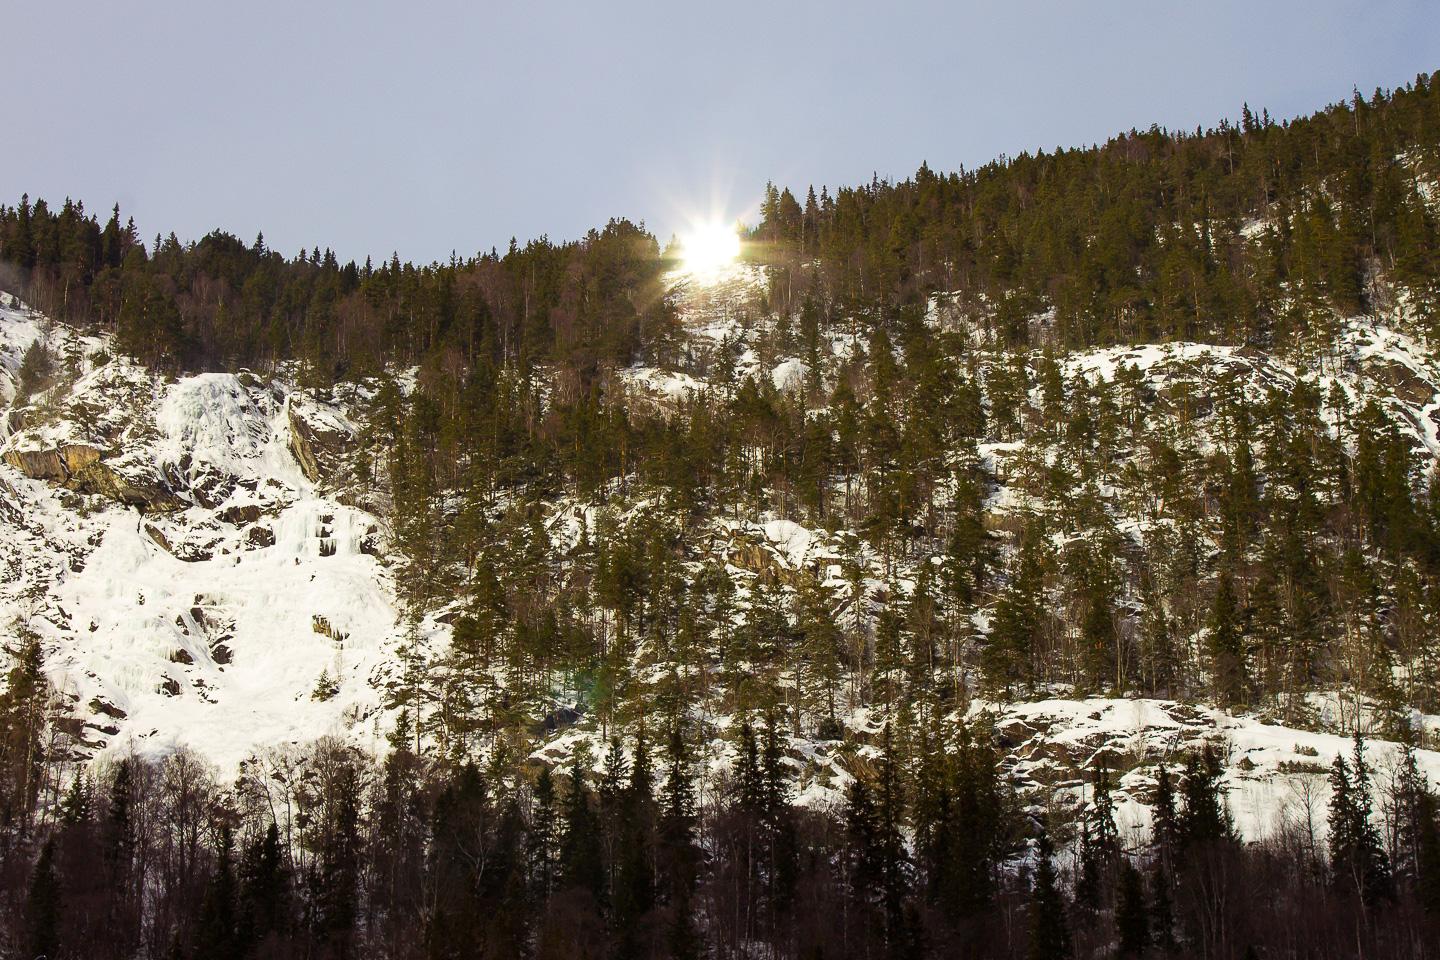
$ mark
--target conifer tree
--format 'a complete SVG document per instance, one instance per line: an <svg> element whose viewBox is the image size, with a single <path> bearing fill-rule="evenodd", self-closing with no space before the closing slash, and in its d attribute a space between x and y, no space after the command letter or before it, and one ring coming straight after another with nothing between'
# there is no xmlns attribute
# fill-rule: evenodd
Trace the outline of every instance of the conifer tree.
<svg viewBox="0 0 1440 960"><path fill-rule="evenodd" d="M1354 892L1371 906L1393 896L1393 883L1389 861L1376 828L1371 819L1373 802L1368 767L1364 757L1364 741L1356 732L1352 769L1338 754L1332 766L1330 781L1332 791L1328 822L1332 873L1337 885Z"/></svg>
<svg viewBox="0 0 1440 960"><path fill-rule="evenodd" d="M662 863L667 877L668 892L672 900L680 901L682 909L677 906L677 913L687 913L691 908L690 897L693 892L700 853L695 838L696 816L696 801L687 748L681 729L677 726L671 729L667 751L667 771L660 800L659 843Z"/></svg>
<svg viewBox="0 0 1440 960"><path fill-rule="evenodd" d="M1145 896L1143 882L1140 872L1127 860L1121 866L1119 900L1116 910L1115 919L1118 942L1117 954L1121 957L1138 957L1144 954L1151 941L1150 921Z"/></svg>
<svg viewBox="0 0 1440 960"><path fill-rule="evenodd" d="M1218 699L1227 704L1238 704L1244 701L1247 678L1241 618L1230 573L1222 570L1217 580L1217 586L1210 619L1209 647L1211 656L1213 689Z"/></svg>
<svg viewBox="0 0 1440 960"><path fill-rule="evenodd" d="M1065 914L1064 898L1057 882L1052 862L1053 850L1048 834L1042 829L1037 842L1035 876L1030 901L1028 960L1067 960L1071 955L1071 938Z"/></svg>
<svg viewBox="0 0 1440 960"><path fill-rule="evenodd" d="M1179 844L1180 836L1180 824L1177 814L1172 779L1166 764L1162 761L1157 770L1153 809L1152 845L1156 855L1156 859L1163 864L1168 864Z"/></svg>
<svg viewBox="0 0 1440 960"><path fill-rule="evenodd" d="M1192 752L1187 756L1183 785L1184 808L1179 818L1179 837L1182 848L1187 849L1233 840L1233 827L1228 812L1224 806L1221 788L1219 784L1222 768L1219 752L1213 745L1207 743L1201 750Z"/></svg>
<svg viewBox="0 0 1440 960"><path fill-rule="evenodd" d="M41 788L44 752L42 735L45 725L49 685L42 670L42 656L38 639L30 635L12 655L12 665L6 677L5 689L0 694L0 829L27 831Z"/></svg>
<svg viewBox="0 0 1440 960"><path fill-rule="evenodd" d="M272 819L261 837L256 838L245 850L239 870L239 893L238 924L241 943L262 946L271 935L282 936L287 932L289 896L289 875L280 842L278 826Z"/></svg>
<svg viewBox="0 0 1440 960"><path fill-rule="evenodd" d="M55 848L53 839L47 839L41 850L32 873L25 905L25 955L38 958L57 956L60 944L60 921L63 911L60 880L54 863Z"/></svg>
<svg viewBox="0 0 1440 960"><path fill-rule="evenodd" d="M206 955L222 960L239 956L244 946L238 937L236 918L236 888L233 858L233 835L229 824L221 824L216 843L216 857L214 871L209 881L200 914L199 928L196 937L197 948Z"/></svg>
<svg viewBox="0 0 1440 960"><path fill-rule="evenodd" d="M558 815L553 778L547 765L540 770L533 791L533 805L528 842L531 867L532 888L538 901L543 904L548 901L556 882L555 861L558 843Z"/></svg>
<svg viewBox="0 0 1440 960"><path fill-rule="evenodd" d="M565 800L564 829L559 851L562 882L566 887L583 890L589 893L597 905L605 903L604 882L604 865L600 842L599 830L591 803L585 770L580 757L576 756L572 761L570 773L570 788Z"/></svg>

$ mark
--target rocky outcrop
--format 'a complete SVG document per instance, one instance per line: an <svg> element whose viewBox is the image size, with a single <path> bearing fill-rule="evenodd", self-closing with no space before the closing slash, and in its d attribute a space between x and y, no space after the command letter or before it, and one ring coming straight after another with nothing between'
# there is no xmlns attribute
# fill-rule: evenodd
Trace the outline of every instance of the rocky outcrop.
<svg viewBox="0 0 1440 960"><path fill-rule="evenodd" d="M167 513L185 509L189 505L158 482L138 482L126 477L110 467L102 460L96 460L74 474L64 485L69 489L106 497L124 505L131 506L148 513Z"/></svg>
<svg viewBox="0 0 1440 960"><path fill-rule="evenodd" d="M1388 387L1395 396L1412 406L1422 406L1431 402L1435 396L1435 389L1432 384L1407 365L1393 361L1376 365L1370 372L1376 381Z"/></svg>
<svg viewBox="0 0 1440 960"><path fill-rule="evenodd" d="M257 504L242 504L228 507L217 514L218 519L237 527L245 526L258 520L262 514L261 507Z"/></svg>
<svg viewBox="0 0 1440 960"><path fill-rule="evenodd" d="M299 395L293 395L287 407L289 430L289 448L307 479L316 483L331 473L337 463L351 448L355 439L354 431L345 421L320 409Z"/></svg>
<svg viewBox="0 0 1440 960"><path fill-rule="evenodd" d="M54 447L25 448L9 447L3 453L4 461L29 478L48 481L74 491L102 496L146 512L163 513L184 509L187 504L175 496L161 483L139 481L126 477L108 465L101 450L86 444L61 444Z"/></svg>
<svg viewBox="0 0 1440 960"><path fill-rule="evenodd" d="M80 444L63 444L53 448L5 449L3 456L5 462L30 478L65 484L75 475L102 457L101 451L92 446Z"/></svg>

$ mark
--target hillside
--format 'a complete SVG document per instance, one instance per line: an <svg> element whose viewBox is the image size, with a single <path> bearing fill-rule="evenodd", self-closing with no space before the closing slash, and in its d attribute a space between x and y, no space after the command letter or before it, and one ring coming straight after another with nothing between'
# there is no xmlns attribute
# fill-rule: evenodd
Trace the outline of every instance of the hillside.
<svg viewBox="0 0 1440 960"><path fill-rule="evenodd" d="M477 956L1096 956L1123 955L1426 956L1440 911L1440 614L1440 260L1436 259L1440 92L1427 78L1280 124L1265 116L1192 133L1132 132L1103 145L797 197L773 186L734 263L697 273L632 222L617 219L573 243L532 242L443 264L343 263L317 249L292 258L219 232L187 245L40 201L0 209L0 252L20 281L0 299L0 604L7 668L0 699L0 921L37 916L68 896L76 931L43 942L104 940L112 955Z"/></svg>
<svg viewBox="0 0 1440 960"><path fill-rule="evenodd" d="M387 672L393 670L396 635L393 589L376 555L383 522L368 512L339 503L306 474L305 463L353 437L355 428L338 408L273 379L243 373L164 377L116 355L111 338L79 335L10 301L0 311L0 392L13 399L22 358L41 345L50 358L49 384L6 405L0 485L5 569L0 599L9 628L37 636L46 652L46 671L63 700L76 756L131 750L158 757L187 742L228 768L267 746L306 741L328 732L363 735L376 717Z"/></svg>
<svg viewBox="0 0 1440 960"><path fill-rule="evenodd" d="M157 375L115 353L110 337L82 335L9 299L3 315L7 436L4 440L7 619L41 640L48 675L61 696L76 758L137 752L158 758L184 743L224 769L331 733L379 750L394 727L402 656L424 651L426 700L441 702L456 671L454 630L467 606L444 604L408 633L393 582L389 520L345 503L332 480L353 478L375 456L357 442L376 387L341 383L319 396L280 377L241 374ZM1299 728L1240 720L1162 700L1071 700L1062 682L1053 701L1041 690L1011 706L979 697L965 708L1004 733L1011 777L1030 791L1070 782L1113 753L1124 825L1144 826L1154 764L1207 740L1226 745L1231 803L1243 837L1274 836L1296 796L1323 783L1327 759L1343 751L1357 714L1373 737L1386 729L1379 705L1346 688L1309 692ZM1303 382L1323 397L1342 393L1353 410L1375 401L1423 458L1435 458L1440 368L1423 344L1371 316L1342 321L1317 371L1256 351L1185 342L1087 350L1052 358L1067 382L1126 383L1148 432L1170 438L1187 429L1197 459L1226 447L1216 385L1258 406ZM948 562L945 553L884 557L852 529L802 526L772 507L740 518L723 513L686 524L677 547L678 575L697 585L720 570L733 584L731 633L752 631L760 602L799 608L801 589L817 589L838 624L852 617L866 629L914 597L919 579ZM778 397L832 389L858 343L839 335L825 345L818 368L773 353L775 317L764 314L765 269L737 265L715 286L696 287L681 273L666 280L685 336L685 361L671 369L642 365L617 370L616 381L639 416L676 417L697 396L756 387ZM797 713L786 748L800 801L838 809L856 762L865 763L887 711L873 662L837 684L840 725L819 738L807 711L810 662L787 669L784 652L769 680ZM982 523L1003 546L1008 517L1052 514L1063 530L1071 515L1042 473L1063 454L1044 425L1042 388L1036 386L1022 402L1035 427L956 455L983 476ZM607 522L616 538L656 521L656 490L537 504L543 561L564 583ZM1170 522L1163 505L1123 482L1144 460L1140 444L1120 442L1103 474L1088 481L1121 552L1139 551ZM566 714L577 727L535 736L533 755L562 766L584 741L598 770L607 745L594 696L561 672L535 693L531 722ZM725 690L693 706L715 777L733 765L736 690ZM627 696L649 701L691 663L644 640L631 642ZM925 322L931 330L975 343L978 375L989 381L988 363L1014 364L1014 352L985 353L985 334L944 296L935 297ZM52 359L45 389L15 399L20 360L39 343ZM945 672L970 687L984 681L981 662L960 650ZM468 671L464 684L514 690L504 664ZM732 666L720 644L699 660L723 688ZM982 605L973 614L980 644L995 608ZM716 353L733 353L728 382L716 379ZM1133 587L1116 598L1121 611L1145 603ZM1424 740L1440 719L1421 712L1413 717ZM1421 751L1422 769L1440 776L1440 754ZM1092 531L1053 534L1058 551ZM367 505L383 514L386 498L371 496Z"/></svg>

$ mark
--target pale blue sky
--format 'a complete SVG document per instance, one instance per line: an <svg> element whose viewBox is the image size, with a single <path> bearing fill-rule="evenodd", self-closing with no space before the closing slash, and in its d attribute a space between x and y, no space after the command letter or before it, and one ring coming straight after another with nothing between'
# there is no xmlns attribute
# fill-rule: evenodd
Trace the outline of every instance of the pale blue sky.
<svg viewBox="0 0 1440 960"><path fill-rule="evenodd" d="M1283 118L1440 67L1440 5L1431 0L1184 0L1080 0L926 3L653 2L272 2L1 0L0 196L12 204L23 190L58 201L68 194L104 211L117 199L147 236L173 229L189 240L217 225L250 240L259 228L278 250L329 245L345 258L375 253L429 261L543 234L568 239L614 215L642 219L664 240L692 210L719 205L732 217L750 210L767 179L799 187L907 177L924 160L939 171L977 165L1003 153L1089 143L1131 126L1189 128L1239 114L1243 101Z"/></svg>

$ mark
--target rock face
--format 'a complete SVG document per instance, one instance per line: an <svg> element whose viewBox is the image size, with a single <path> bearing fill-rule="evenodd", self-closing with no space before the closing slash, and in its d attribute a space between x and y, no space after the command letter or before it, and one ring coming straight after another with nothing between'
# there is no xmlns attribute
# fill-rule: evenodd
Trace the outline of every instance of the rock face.
<svg viewBox="0 0 1440 960"><path fill-rule="evenodd" d="M310 402L301 394L293 394L288 405L289 448L305 476L312 482L317 483L330 474L335 463L349 451L355 440L355 431L353 426Z"/></svg>
<svg viewBox="0 0 1440 960"><path fill-rule="evenodd" d="M136 507L144 512L165 513L183 509L188 505L158 482L143 482L128 478L105 463L104 454L97 448L83 444L62 444L52 448L11 448L4 451L3 460L29 478L47 481L74 491L102 496L124 505Z"/></svg>
<svg viewBox="0 0 1440 960"><path fill-rule="evenodd" d="M358 433L348 407L304 391L288 380L219 371L163 376L117 351L107 336L88 336L63 324L48 324L0 304L0 635L12 621L23 623L40 638L48 671L70 706L58 725L71 734L75 758L134 749L154 757L188 742L222 767L240 762L261 746L310 740L319 731L351 731L362 740L383 727L384 690L397 659L396 606L388 573L375 557L382 519L316 489L315 476L337 485L346 477L342 454ZM65 374L42 396L17 399L9 389L21 357L43 335ZM362 405L372 392L368 385L354 385L349 403ZM322 675L330 694L323 702L310 697Z"/></svg>
<svg viewBox="0 0 1440 960"><path fill-rule="evenodd" d="M110 467L102 460L96 460L74 474L65 485L70 489L103 496L125 505L132 506L149 513L167 513L185 509L189 505L174 495L158 482L138 482L132 481Z"/></svg>
<svg viewBox="0 0 1440 960"><path fill-rule="evenodd" d="M4 461L31 479L39 479L61 484L67 483L72 477L102 457L101 452L94 447L78 444L63 444L52 448L6 449L3 455Z"/></svg>

